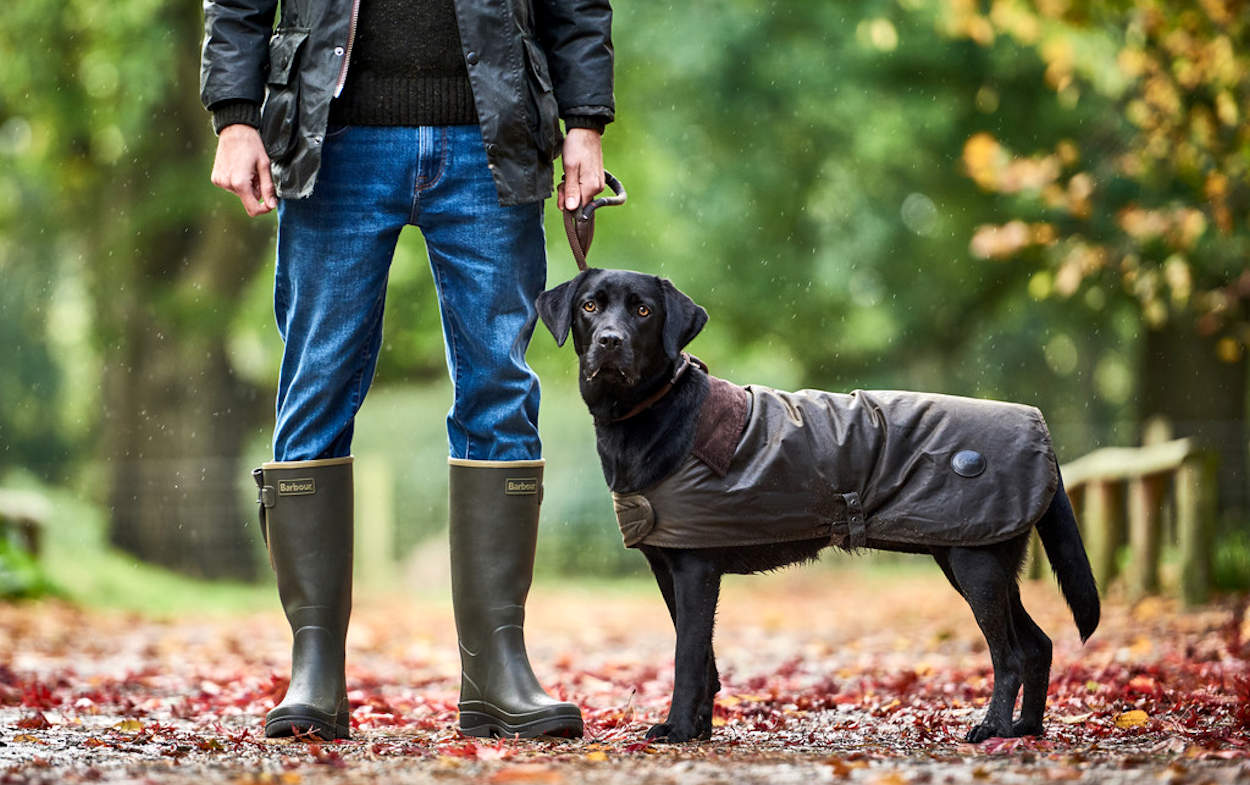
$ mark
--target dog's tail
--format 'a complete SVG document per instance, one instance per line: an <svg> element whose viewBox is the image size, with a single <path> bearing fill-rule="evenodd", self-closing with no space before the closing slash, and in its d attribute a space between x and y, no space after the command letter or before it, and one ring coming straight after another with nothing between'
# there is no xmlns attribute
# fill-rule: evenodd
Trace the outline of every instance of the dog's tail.
<svg viewBox="0 0 1250 785"><path fill-rule="evenodd" d="M1058 487L1048 509L1036 525L1048 559L1056 576L1062 593L1073 614L1082 641L1086 641L1094 632L1100 620L1100 601L1096 584L1071 505L1060 477Z"/></svg>

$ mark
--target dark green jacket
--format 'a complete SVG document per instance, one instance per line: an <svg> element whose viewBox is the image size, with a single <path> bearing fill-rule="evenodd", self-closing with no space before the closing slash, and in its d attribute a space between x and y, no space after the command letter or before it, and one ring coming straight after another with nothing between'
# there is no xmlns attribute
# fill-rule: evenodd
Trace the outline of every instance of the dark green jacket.
<svg viewBox="0 0 1250 785"><path fill-rule="evenodd" d="M613 120L614 112L610 0L454 0L464 54L487 155L501 204L508 205L538 201L551 195L553 168L562 141L557 118L575 116ZM310 194L317 176L331 101L342 88L349 66L359 0L284 0L276 29L274 23L278 0L206 0L201 72L201 100L207 109L236 100L262 104L261 133L270 157L279 197L300 198Z"/></svg>
<svg viewBox="0 0 1250 785"><path fill-rule="evenodd" d="M913 551L935 546L990 544L1029 531L1046 510L1058 486L1058 473L1047 427L1036 407L944 395L890 391L856 391L848 395L809 390L790 393L753 385L743 388L710 376L711 390L702 410L694 449L674 473L651 488L632 494L613 494L625 546L649 545L678 548L741 546L820 538L844 548L869 547Z"/></svg>

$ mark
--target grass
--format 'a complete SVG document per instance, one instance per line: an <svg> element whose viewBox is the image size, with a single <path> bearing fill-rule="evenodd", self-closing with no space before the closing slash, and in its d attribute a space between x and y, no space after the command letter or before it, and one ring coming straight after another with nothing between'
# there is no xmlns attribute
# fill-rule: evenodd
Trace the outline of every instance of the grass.
<svg viewBox="0 0 1250 785"><path fill-rule="evenodd" d="M39 562L56 595L82 605L136 611L159 617L180 615L188 612L229 614L272 606L273 588L268 585L196 580L138 560L110 546L106 538L106 521L101 507L66 489L42 488L50 502L50 517L45 528Z"/></svg>

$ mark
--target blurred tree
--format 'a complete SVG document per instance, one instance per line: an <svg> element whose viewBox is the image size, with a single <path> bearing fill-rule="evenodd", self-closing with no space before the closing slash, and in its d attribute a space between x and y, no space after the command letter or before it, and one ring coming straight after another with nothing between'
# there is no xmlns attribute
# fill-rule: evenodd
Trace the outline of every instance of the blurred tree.
<svg viewBox="0 0 1250 785"><path fill-rule="evenodd" d="M80 0L51 4L21 0L0 6L0 129L21 138L0 185L16 204L1 215L6 265L27 266L81 260L94 347L100 361L97 452L108 469L112 542L142 558L203 576L254 576L252 535L237 512L239 456L245 434L268 413L268 404L235 375L226 351L227 328L242 289L254 276L273 227L265 222L247 223L236 208L206 185L212 147L211 130L196 97L201 26L199 6L167 0L121 0L106 5ZM53 303L50 291L33 302Z"/></svg>
<svg viewBox="0 0 1250 785"><path fill-rule="evenodd" d="M618 86L621 119L605 137L608 161L630 188L631 202L621 217L605 216L595 251L597 264L635 267L668 275L710 309L712 321L696 347L722 372L782 386L809 384L838 389L886 384L1042 402L1060 397L1036 375L1021 374L1021 362L1052 378L1041 348L1058 312L1090 318L1066 308L1042 309L1027 323L1014 314L1030 271L1021 267L975 264L967 245L974 228L994 214L996 198L960 176L962 142L987 125L1027 139L1039 122L1074 133L1085 117L1061 115L1058 99L1042 82L1043 66L1029 50L989 49L944 35L937 7L919 0L843 4L698 0L676 6L636 2L617 8ZM1112 420L1119 404L1095 399L1082 420Z"/></svg>
<svg viewBox="0 0 1250 785"><path fill-rule="evenodd" d="M0 395L0 478L9 469L22 468L40 473L51 472L62 462L69 448L61 422L63 376L53 357L47 334L46 304L55 283L55 267L47 258L35 259L27 252L27 244L10 235L0 234L0 277L4 282L0 297ZM17 200L0 196L0 212L15 207ZM11 186L11 180L0 173L0 192ZM0 133L9 136L22 132L18 129L0 127Z"/></svg>
<svg viewBox="0 0 1250 785"><path fill-rule="evenodd" d="M1083 297L1100 305L1106 293L1136 305L1143 327L1137 405L1142 422L1163 416L1178 435L1193 435L1222 453L1222 490L1226 507L1247 508L1247 350L1250 346L1250 121L1250 19L1244 3L1230 0L1067 3L994 0L985 12L967 0L943 0L948 32L993 48L1003 36L1036 50L1045 64L1045 82L1067 110L1100 117L1074 137L1040 134L1030 141L1028 156L985 131L971 136L962 149L967 174L986 191L1001 195L1000 210L1014 220L979 227L971 242L972 253L984 259L1021 258L1030 272L1029 290L1039 297Z"/></svg>

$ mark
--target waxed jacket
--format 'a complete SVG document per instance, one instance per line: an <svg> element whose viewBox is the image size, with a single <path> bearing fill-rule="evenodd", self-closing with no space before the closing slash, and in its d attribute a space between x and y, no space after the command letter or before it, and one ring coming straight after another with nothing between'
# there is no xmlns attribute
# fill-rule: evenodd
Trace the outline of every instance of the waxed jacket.
<svg viewBox="0 0 1250 785"><path fill-rule="evenodd" d="M551 194L554 161L560 150L559 117L581 116L611 121L614 114L610 0L454 0L461 40L487 156L501 204L510 205L542 200ZM201 99L206 109L230 101L246 100L262 106L260 132L270 159L279 197L300 198L311 194L319 168L331 101L341 90L348 71L360 0L284 0L276 28L274 24L278 0L205 0L205 32L201 62Z"/></svg>
<svg viewBox="0 0 1250 785"><path fill-rule="evenodd" d="M791 393L754 385L741 387L710 376L711 390L701 412L695 447L676 471L652 487L633 493L614 493L614 507L625 545L682 548L748 546L819 538L847 549L866 547L913 551L945 546L991 544L1017 536L1031 529L1045 512L1058 486L1058 471L1046 424L1037 408L1018 404L934 394L894 391L857 391L847 394L808 390Z"/></svg>

